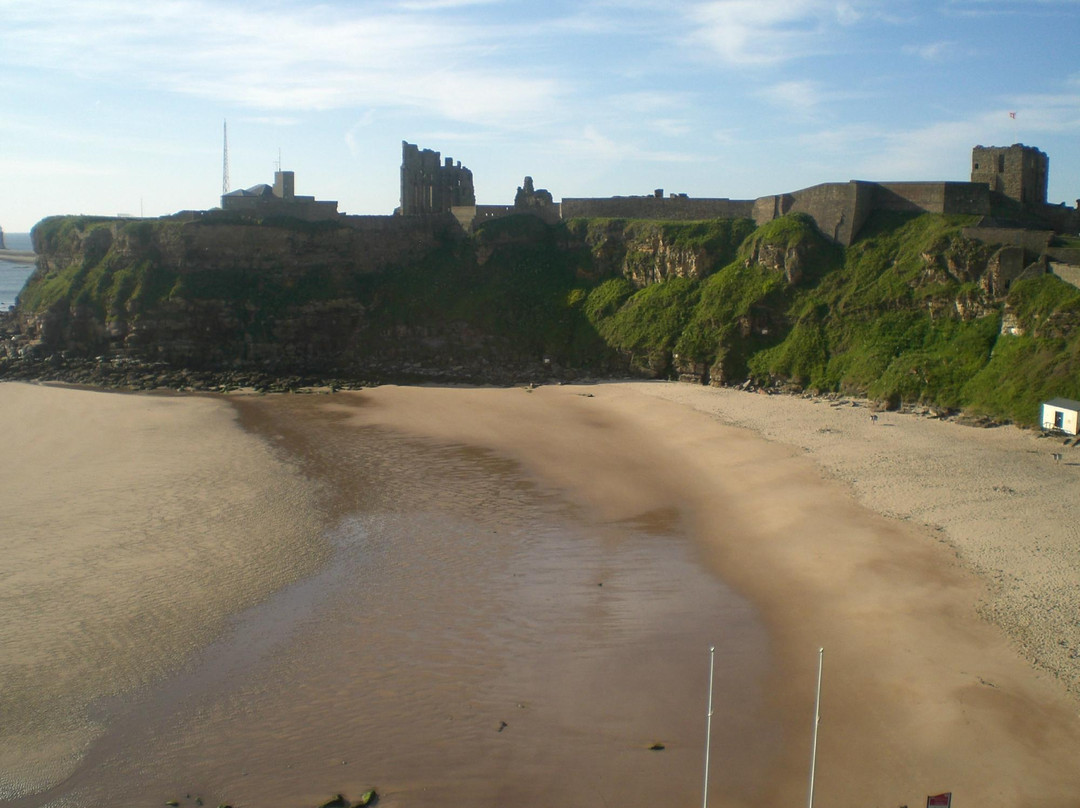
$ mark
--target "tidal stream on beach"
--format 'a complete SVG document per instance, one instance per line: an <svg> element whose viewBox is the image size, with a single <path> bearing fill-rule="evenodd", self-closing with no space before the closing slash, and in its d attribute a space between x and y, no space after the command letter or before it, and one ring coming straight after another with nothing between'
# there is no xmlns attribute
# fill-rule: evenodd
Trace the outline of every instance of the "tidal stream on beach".
<svg viewBox="0 0 1080 808"><path fill-rule="evenodd" d="M714 786L731 804L751 802L781 745L779 725L766 716L760 684L770 669L765 631L747 603L706 570L676 508L653 510L620 522L600 519L490 451L403 436L381 428L358 426L312 397L238 400L243 426L268 441L279 456L322 484L330 549L325 565L232 617L223 632L173 674L126 697L100 701L91 710L103 733L91 744L73 774L50 790L2 805L159 805L169 799L253 806L313 806L338 791L354 798L374 786L385 805L618 805L693 804L701 795L709 644L717 648L713 734Z"/></svg>

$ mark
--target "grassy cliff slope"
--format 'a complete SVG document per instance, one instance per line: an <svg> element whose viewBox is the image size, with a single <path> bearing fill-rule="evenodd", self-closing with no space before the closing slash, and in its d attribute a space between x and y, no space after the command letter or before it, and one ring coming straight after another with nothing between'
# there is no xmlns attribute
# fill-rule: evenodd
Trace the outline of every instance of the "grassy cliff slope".
<svg viewBox="0 0 1080 808"><path fill-rule="evenodd" d="M968 218L928 215L876 215L855 244L843 251L828 244L804 217L784 217L760 228L742 243L735 260L700 282L668 282L668 291L650 288L635 292L619 279L606 282L591 292L587 309L599 332L616 348L649 358L649 366L686 377L728 382L749 378L757 383L863 395L894 405L915 403L968 411L1027 424L1036 422L1038 402L1054 396L1080 397L1080 291L1051 275L1029 272L1001 291L991 282L997 248L965 239L960 233ZM1005 316L1013 326L1002 334Z"/></svg>
<svg viewBox="0 0 1080 808"><path fill-rule="evenodd" d="M252 363L288 369L355 371L395 366L461 368L465 378L484 378L484 367L545 365L565 374L626 372L722 384L751 380L757 384L868 396L889 404L918 403L1033 423L1039 401L1053 396L1080 397L1080 290L1035 269L1005 277L998 249L963 238L964 216L876 214L846 251L826 240L806 216L792 215L757 228L748 220L701 222L575 220L552 227L526 215L488 222L472 235L427 224L414 232L367 235L335 223L145 220L139 221L62 217L43 221L34 232L41 264L20 297L18 312L40 350L88 356L111 353L207 367L233 367Z"/></svg>

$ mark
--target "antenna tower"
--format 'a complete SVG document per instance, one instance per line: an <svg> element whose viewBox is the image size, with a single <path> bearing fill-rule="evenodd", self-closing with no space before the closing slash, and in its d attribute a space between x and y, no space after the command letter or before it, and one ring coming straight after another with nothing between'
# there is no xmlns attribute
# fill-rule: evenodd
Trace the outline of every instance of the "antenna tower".
<svg viewBox="0 0 1080 808"><path fill-rule="evenodd" d="M222 195L228 194L230 190L229 171L228 142L227 133L227 121L223 121L223 162L222 185Z"/></svg>

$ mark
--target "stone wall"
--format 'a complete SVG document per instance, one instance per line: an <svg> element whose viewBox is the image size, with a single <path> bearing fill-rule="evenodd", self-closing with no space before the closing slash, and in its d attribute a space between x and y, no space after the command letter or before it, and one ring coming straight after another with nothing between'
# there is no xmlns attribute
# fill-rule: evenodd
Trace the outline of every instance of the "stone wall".
<svg viewBox="0 0 1080 808"><path fill-rule="evenodd" d="M1043 206L1039 211L1040 216L1055 232L1075 235L1080 234L1080 200L1077 200L1077 207L1069 207L1064 204Z"/></svg>
<svg viewBox="0 0 1080 808"><path fill-rule="evenodd" d="M944 182L945 202L943 212L949 214L988 215L991 211L991 195L988 188L978 183Z"/></svg>
<svg viewBox="0 0 1080 808"><path fill-rule="evenodd" d="M989 244L1015 245L1020 246L1037 255L1042 254L1047 248L1054 235L1053 231L1028 230L1016 228L980 227L967 227L962 230L962 235L966 238Z"/></svg>
<svg viewBox="0 0 1080 808"><path fill-rule="evenodd" d="M452 215L447 213L424 216L406 217L390 215L350 215L341 217L340 222L348 228L370 233L389 233L419 236L446 231L454 222Z"/></svg>
<svg viewBox="0 0 1080 808"><path fill-rule="evenodd" d="M867 205L859 203L859 196L868 194L865 184L849 182L845 183L826 183L793 192L790 196L793 201L787 212L805 213L813 218L819 229L824 235L841 244L850 244L857 229L863 223L855 221L856 211L864 211Z"/></svg>
<svg viewBox="0 0 1080 808"><path fill-rule="evenodd" d="M230 212L257 218L280 216L309 221L320 221L338 218L337 202L316 200L312 197L294 197L288 201L274 196L227 196L222 198L224 208Z"/></svg>
<svg viewBox="0 0 1080 808"><path fill-rule="evenodd" d="M874 183L874 210L883 210L957 214L988 215L990 211L990 190L983 184L956 182L905 182L901 183Z"/></svg>
<svg viewBox="0 0 1080 808"><path fill-rule="evenodd" d="M877 193L877 184L861 181L851 181L855 189L851 220L851 229L848 235L847 241L843 242L846 246L852 243L870 215L874 212Z"/></svg>
<svg viewBox="0 0 1080 808"><path fill-rule="evenodd" d="M789 212L794 202L794 197L790 194L782 194L757 198L754 202L752 217L757 225L760 226Z"/></svg>
<svg viewBox="0 0 1080 808"><path fill-rule="evenodd" d="M753 217L759 225L790 212L800 212L811 216L823 234L840 244L849 245L854 241L869 215L877 210L944 213L989 214L990 201L989 189L979 184L943 182L877 183L862 181L850 181L845 183L825 183L785 194L759 198L754 202Z"/></svg>
<svg viewBox="0 0 1080 808"><path fill-rule="evenodd" d="M1051 273L1055 275L1064 281L1075 287L1080 288L1080 264L1072 264L1054 261L1050 261L1048 265Z"/></svg>
<svg viewBox="0 0 1080 808"><path fill-rule="evenodd" d="M693 198L682 196L661 197L656 195L602 198L563 198L561 205L561 215L562 219L581 218L612 218L677 220L686 221L690 220L748 218L754 217L754 200L734 200L723 198Z"/></svg>
<svg viewBox="0 0 1080 808"><path fill-rule="evenodd" d="M485 205L455 206L451 209L451 213L464 231L470 232L483 222L514 215L533 215L552 225L561 219L561 205L556 203L549 206L523 209L514 205Z"/></svg>
<svg viewBox="0 0 1080 808"><path fill-rule="evenodd" d="M917 212L944 213L945 203L944 182L905 182L902 183L875 184L873 206L875 210L906 212Z"/></svg>
<svg viewBox="0 0 1080 808"><path fill-rule="evenodd" d="M718 218L753 218L758 226L788 213L799 212L811 216L824 235L845 246L852 243L869 215L875 210L914 211L945 213L989 214L990 196L987 186L970 183L935 182L887 183L851 181L842 183L825 183L789 193L762 197L755 200L699 199L653 196L649 197L571 198L562 200L562 217L688 220Z"/></svg>

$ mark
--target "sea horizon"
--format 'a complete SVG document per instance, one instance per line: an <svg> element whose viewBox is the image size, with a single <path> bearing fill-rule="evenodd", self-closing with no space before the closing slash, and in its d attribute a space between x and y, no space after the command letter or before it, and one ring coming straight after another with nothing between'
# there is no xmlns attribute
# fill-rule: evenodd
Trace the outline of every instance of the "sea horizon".
<svg viewBox="0 0 1080 808"><path fill-rule="evenodd" d="M16 262L0 259L0 312L5 312L15 305L17 297L35 268L35 264L31 263ZM20 251L32 251L32 244L30 233L9 233L4 231L4 241L6 249Z"/></svg>

